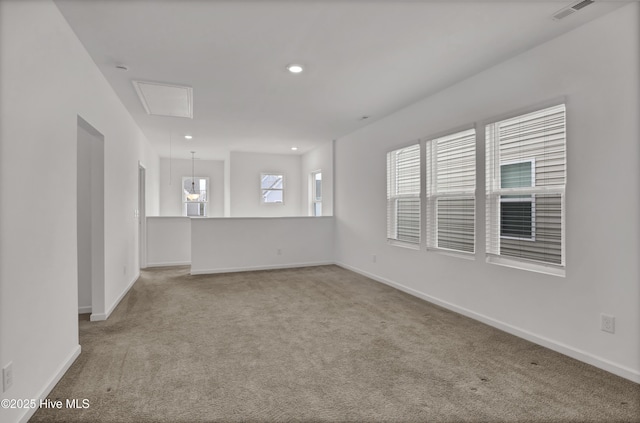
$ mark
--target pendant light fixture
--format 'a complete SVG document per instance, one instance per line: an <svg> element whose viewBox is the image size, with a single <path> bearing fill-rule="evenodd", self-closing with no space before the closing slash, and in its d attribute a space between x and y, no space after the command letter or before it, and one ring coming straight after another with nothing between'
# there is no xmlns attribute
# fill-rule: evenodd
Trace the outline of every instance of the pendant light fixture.
<svg viewBox="0 0 640 423"><path fill-rule="evenodd" d="M195 201L199 199L200 195L199 193L196 193L195 186L195 179L194 164L195 160L194 156L195 152L191 150L192 158L192 184L191 191L187 194L186 198L187 196L188 201Z"/></svg>

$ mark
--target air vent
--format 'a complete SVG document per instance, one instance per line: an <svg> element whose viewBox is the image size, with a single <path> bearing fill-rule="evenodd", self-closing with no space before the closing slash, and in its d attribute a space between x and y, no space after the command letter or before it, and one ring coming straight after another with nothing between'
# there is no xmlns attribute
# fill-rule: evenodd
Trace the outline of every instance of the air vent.
<svg viewBox="0 0 640 423"><path fill-rule="evenodd" d="M566 7L557 12L553 16L553 20L560 20L576 12L593 3L594 3L594 0L583 0L571 6Z"/></svg>
<svg viewBox="0 0 640 423"><path fill-rule="evenodd" d="M595 2L592 0L584 0L577 4L571 7L576 11L581 9Z"/></svg>
<svg viewBox="0 0 640 423"><path fill-rule="evenodd" d="M568 8L561 11L554 15L553 17L555 20L559 20L564 18L576 12L572 8Z"/></svg>
<svg viewBox="0 0 640 423"><path fill-rule="evenodd" d="M189 118L193 118L193 92L191 87L153 82L137 81L132 81L135 89L146 112L151 115Z"/></svg>

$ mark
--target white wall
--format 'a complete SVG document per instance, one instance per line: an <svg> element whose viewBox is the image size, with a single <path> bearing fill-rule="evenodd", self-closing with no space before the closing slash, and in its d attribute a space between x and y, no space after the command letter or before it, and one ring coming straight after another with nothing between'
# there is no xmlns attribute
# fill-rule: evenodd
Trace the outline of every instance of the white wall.
<svg viewBox="0 0 640 423"><path fill-rule="evenodd" d="M639 4L633 3L447 89L337 141L336 150L336 234L337 260L348 267L371 275L380 280L401 285L410 292L636 381L640 381L640 316L639 297L640 135L638 119L640 115L640 67ZM386 243L385 174L385 153L402 143L543 103L565 95L567 107L568 178L566 200L566 279L485 263L483 175L478 178L476 260L472 261L425 251L417 251L391 246ZM614 335L600 331L600 312L616 315L616 331ZM477 148L483 149L484 140L481 135ZM372 254L377 254L377 263L372 262Z"/></svg>
<svg viewBox="0 0 640 423"><path fill-rule="evenodd" d="M329 264L334 262L333 245L333 217L283 217L279 218L243 218L191 219L191 228L192 274L216 273L275 268L294 267Z"/></svg>
<svg viewBox="0 0 640 423"><path fill-rule="evenodd" d="M191 222L192 218L186 217L147 217L147 267L162 266L187 265L191 263Z"/></svg>
<svg viewBox="0 0 640 423"><path fill-rule="evenodd" d="M77 136L77 217L78 305L78 313L104 313L104 280L105 266L104 259L105 255L104 204L104 137L82 119L78 117ZM96 310L92 307L95 302Z"/></svg>
<svg viewBox="0 0 640 423"><path fill-rule="evenodd" d="M310 205L311 195L310 173L320 169L323 173L323 214L330 216L333 212L333 142L326 143L302 155L286 155L231 152L227 164L221 160L195 160L196 176L209 177L211 182L210 200L207 217L220 217L225 216L226 209L225 198L230 198L226 202L230 204L227 216L240 217L250 217L311 215ZM160 216L182 216L181 189L182 177L191 175L191 160L160 158ZM285 205L260 205L259 175L263 172L285 172ZM228 167L229 181L224 180Z"/></svg>
<svg viewBox="0 0 640 423"><path fill-rule="evenodd" d="M139 159L148 169L147 209L150 214L158 213L158 159L145 138L53 3L44 0L35 2L0 1L0 107L2 124L0 128L0 306L0 364L14 363L14 384L1 398L39 398L48 392L79 352L78 337L77 235L76 186L77 119L78 114L104 135L105 161L105 310L109 311L138 275L138 236L136 219L138 164ZM1 409L0 421L13 423L34 410ZM24 198L24 186L36 187L37 195L29 207L15 207L17 199ZM14 183L19 174L21 183Z"/></svg>
<svg viewBox="0 0 640 423"><path fill-rule="evenodd" d="M312 188L311 173L320 170L322 171L322 212L324 216L329 216L333 215L333 142L327 142L301 156L301 162L302 169L301 174L302 181L301 210L301 214L311 216L312 212L311 208L313 191Z"/></svg>
<svg viewBox="0 0 640 423"><path fill-rule="evenodd" d="M77 159L77 215L78 223L77 227L78 275L78 304L79 312L86 313L91 311L92 298L91 294L92 268L91 264L92 258L91 240L92 228L91 212L92 208L91 199L92 201L91 154L93 137L87 131L78 126Z"/></svg>
<svg viewBox="0 0 640 423"><path fill-rule="evenodd" d="M182 177L191 177L192 171L192 160L160 158L160 216L182 216ZM210 177L210 184L209 201L207 212L207 217L217 217L224 216L224 203L225 199L224 186L224 161L218 160L200 160L196 159L194 165L196 177Z"/></svg>
<svg viewBox="0 0 640 423"><path fill-rule="evenodd" d="M258 153L231 152L230 157L230 216L235 217L264 217L297 216L301 215L301 189L302 185L301 172L301 159L299 155L262 154ZM285 177L285 191L284 204L261 204L260 175L266 172L283 173Z"/></svg>

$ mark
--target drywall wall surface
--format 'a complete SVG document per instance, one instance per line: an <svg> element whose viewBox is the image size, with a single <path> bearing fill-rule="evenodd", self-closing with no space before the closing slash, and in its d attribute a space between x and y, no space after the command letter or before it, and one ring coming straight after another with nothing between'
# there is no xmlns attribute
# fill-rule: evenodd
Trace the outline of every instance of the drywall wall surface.
<svg viewBox="0 0 640 423"><path fill-rule="evenodd" d="M234 218L192 219L191 249L192 253L191 274L213 273L317 265L333 263L333 217L283 217L281 218Z"/></svg>
<svg viewBox="0 0 640 423"><path fill-rule="evenodd" d="M231 217L267 217L300 216L301 212L301 160L299 155L262 154L258 153L230 152L230 200L231 208L230 213ZM261 204L260 177L261 173L284 173L284 204Z"/></svg>
<svg viewBox="0 0 640 423"><path fill-rule="evenodd" d="M147 259L149 267L160 266L183 265L191 264L191 218L187 217L147 217Z"/></svg>
<svg viewBox="0 0 640 423"><path fill-rule="evenodd" d="M191 177L192 173L192 160L160 158L160 216L183 216L182 190L181 186L183 177ZM218 160L202 160L196 159L194 162L195 177L208 177L210 183L209 198L209 202L207 206L207 217L219 217L224 216L224 161Z"/></svg>
<svg viewBox="0 0 640 423"><path fill-rule="evenodd" d="M0 1L0 108L2 124L0 128L0 343L0 364L14 363L14 384L1 398L39 398L47 393L79 353L78 334L77 235L76 186L77 121L79 116L104 135L105 297L104 310L109 310L138 276L138 226L136 216L138 189L138 161L146 164L149 184L147 203L148 213L158 212L158 195L154 180L158 175L158 159L145 138L52 1ZM2 409L2 422L17 422L35 410ZM35 187L37 193L27 207L15 207L16 199L24 198L24 187ZM14 183L19 174L21 183Z"/></svg>
<svg viewBox="0 0 640 423"><path fill-rule="evenodd" d="M336 254L338 262L388 283L394 283L415 294L633 380L640 381L640 289L639 285L640 227L640 136L639 125L640 5L632 3L438 93L337 141L336 148ZM466 260L422 249L418 251L390 245L386 240L386 153L418 139L564 98L567 108L566 265L566 278L558 277L485 263L484 163L480 162L477 187L476 248L475 260ZM616 334L607 333L600 330L600 313L615 315ZM478 149L484 149L483 127L479 126Z"/></svg>
<svg viewBox="0 0 640 423"><path fill-rule="evenodd" d="M327 142L301 156L301 160L302 172L301 171L302 185L302 193L301 214L312 216L312 197L313 193L312 189L311 172L322 171L322 214L325 216L333 216L333 142Z"/></svg>
<svg viewBox="0 0 640 423"><path fill-rule="evenodd" d="M137 144L137 157L139 157L139 165L145 168L145 212L147 216L158 216L160 213L160 158L155 151L149 142L145 141Z"/></svg>
<svg viewBox="0 0 640 423"><path fill-rule="evenodd" d="M231 213L231 194L230 192L231 188L230 177L231 179L230 160L230 152L226 152L226 155L224 161L224 198L224 211L223 216L230 217Z"/></svg>
<svg viewBox="0 0 640 423"><path fill-rule="evenodd" d="M91 245L92 223L92 179L91 158L93 139L92 135L78 125L77 160L77 217L78 221L77 230L78 274L78 304L79 312L87 313L91 311L92 299L92 291L91 287L92 277L92 250Z"/></svg>

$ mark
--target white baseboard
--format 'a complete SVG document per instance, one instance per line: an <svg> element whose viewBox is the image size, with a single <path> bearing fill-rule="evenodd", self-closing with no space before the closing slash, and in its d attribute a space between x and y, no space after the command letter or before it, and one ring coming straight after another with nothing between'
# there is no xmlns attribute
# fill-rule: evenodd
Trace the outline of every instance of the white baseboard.
<svg viewBox="0 0 640 423"><path fill-rule="evenodd" d="M336 264L332 261L325 262L315 262L303 263L283 264L259 266L236 267L232 268L201 269L195 271L192 267L190 274L193 275L225 273L243 272L248 271L267 270L291 268L311 267L316 266L329 265Z"/></svg>
<svg viewBox="0 0 640 423"><path fill-rule="evenodd" d="M152 262L147 264L145 268L146 269L153 267L163 267L178 266L182 266L191 265L191 261L179 261L177 262L158 262L154 263Z"/></svg>
<svg viewBox="0 0 640 423"><path fill-rule="evenodd" d="M80 354L81 350L81 346L78 344L49 380L47 384L37 396L36 400L39 405L41 399L45 399L71 366ZM28 408L19 420L20 423L27 423L32 416L34 415L38 408Z"/></svg>
<svg viewBox="0 0 640 423"><path fill-rule="evenodd" d="M90 321L103 321L108 319L111 314L114 310L138 279L140 276L140 272L137 272L132 280L110 307L105 313L92 313L90 317Z"/></svg>
<svg viewBox="0 0 640 423"><path fill-rule="evenodd" d="M82 314L91 313L92 311L92 306L79 306L78 310L78 314Z"/></svg>
<svg viewBox="0 0 640 423"><path fill-rule="evenodd" d="M346 269L353 271L376 281L390 286L424 300L501 330L547 348L606 371L632 381L636 383L640 383L640 372L630 368L618 364L592 354L554 340L544 337L467 309L428 295L414 289L343 263L336 262L335 264Z"/></svg>

